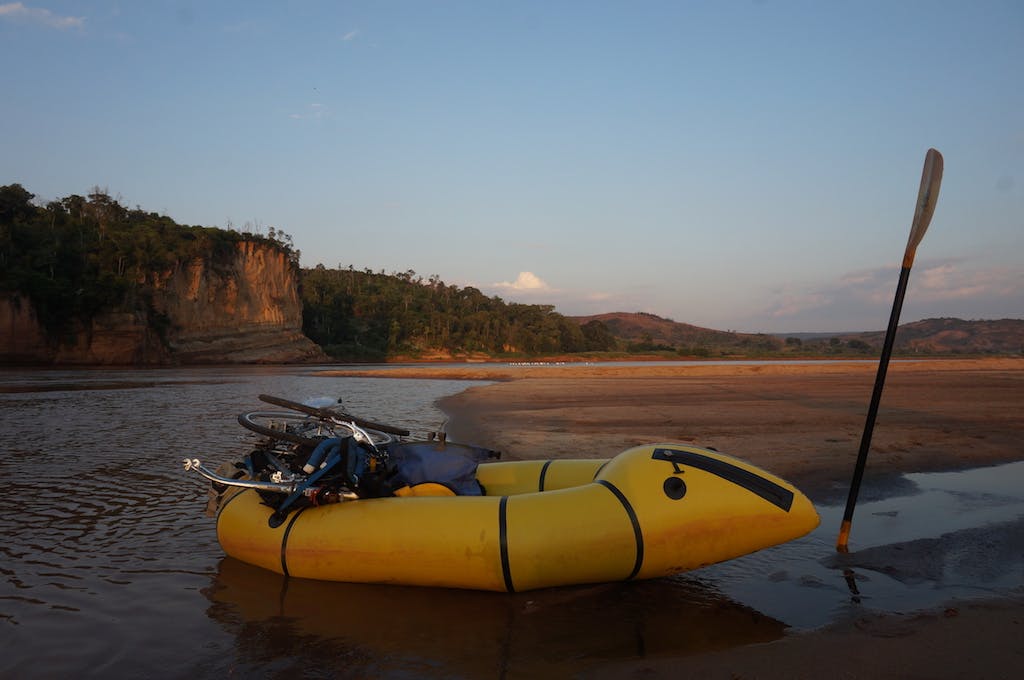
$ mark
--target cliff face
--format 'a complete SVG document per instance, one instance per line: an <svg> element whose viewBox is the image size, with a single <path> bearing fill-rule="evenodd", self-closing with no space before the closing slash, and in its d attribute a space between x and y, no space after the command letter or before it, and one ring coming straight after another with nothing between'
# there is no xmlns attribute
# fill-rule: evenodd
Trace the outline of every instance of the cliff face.
<svg viewBox="0 0 1024 680"><path fill-rule="evenodd" d="M285 363L325 360L320 348L302 334L302 305L298 291L297 271L283 252L261 244L240 242L233 257L214 266L202 258L193 259L174 271L153 273L147 287L153 290L154 319L144 312L113 312L95 317L88 327L78 326L64 339L47 337L27 299L18 296L0 297L0 361L24 363L112 365L118 364Z"/></svg>
<svg viewBox="0 0 1024 680"><path fill-rule="evenodd" d="M154 308L169 319L167 343L175 359L183 363L270 363L320 360L325 358L318 347L302 334L302 305L298 290L297 272L282 251L249 242L237 244L237 254L229 266L216 270L203 260L194 260L154 282L154 288L161 293L154 301Z"/></svg>

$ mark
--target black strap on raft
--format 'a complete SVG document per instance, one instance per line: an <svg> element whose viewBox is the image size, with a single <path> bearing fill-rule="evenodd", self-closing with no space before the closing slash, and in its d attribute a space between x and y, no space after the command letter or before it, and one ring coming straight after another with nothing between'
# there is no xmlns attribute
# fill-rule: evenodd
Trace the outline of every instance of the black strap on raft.
<svg viewBox="0 0 1024 680"><path fill-rule="evenodd" d="M658 448L653 452L652 459L673 462L678 473L683 471L678 466L683 465L702 470L744 488L786 512L790 511L794 498L793 492L763 477L724 460L690 451Z"/></svg>

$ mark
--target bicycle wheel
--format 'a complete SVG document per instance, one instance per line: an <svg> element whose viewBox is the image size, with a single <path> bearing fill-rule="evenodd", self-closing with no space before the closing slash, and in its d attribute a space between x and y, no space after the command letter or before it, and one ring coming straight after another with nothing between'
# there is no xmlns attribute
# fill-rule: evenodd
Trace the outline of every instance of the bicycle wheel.
<svg viewBox="0 0 1024 680"><path fill-rule="evenodd" d="M305 445L314 446L324 439L332 437L349 437L354 431L343 422L326 421L313 417L301 415L296 413L265 411L253 411L238 415L238 422L247 429L270 438ZM375 445L382 445L391 442L392 438L389 434L374 430L367 430Z"/></svg>
<svg viewBox="0 0 1024 680"><path fill-rule="evenodd" d="M352 421L357 425L365 429L402 436L410 436L410 431L402 428L378 423L354 416L344 412L314 407L271 395L261 394L258 398L265 402L311 415L323 420L332 419Z"/></svg>

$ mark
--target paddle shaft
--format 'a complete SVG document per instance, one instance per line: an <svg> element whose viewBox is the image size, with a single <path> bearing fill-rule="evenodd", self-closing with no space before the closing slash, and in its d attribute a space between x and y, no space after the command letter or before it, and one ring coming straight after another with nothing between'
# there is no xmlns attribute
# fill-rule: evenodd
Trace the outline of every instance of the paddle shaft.
<svg viewBox="0 0 1024 680"><path fill-rule="evenodd" d="M915 213L903 261L892 310L888 326L856 463L837 543L837 551L846 552L855 507L864 472L888 367L893 348L900 315L917 247L927 230L937 201L943 170L943 158L936 149L929 149L926 155Z"/></svg>
<svg viewBox="0 0 1024 680"><path fill-rule="evenodd" d="M894 344L895 336L911 268L905 265L901 270L895 298L881 356L858 455L836 547L841 551L845 551L847 545L855 507L864 472L888 367Z"/></svg>

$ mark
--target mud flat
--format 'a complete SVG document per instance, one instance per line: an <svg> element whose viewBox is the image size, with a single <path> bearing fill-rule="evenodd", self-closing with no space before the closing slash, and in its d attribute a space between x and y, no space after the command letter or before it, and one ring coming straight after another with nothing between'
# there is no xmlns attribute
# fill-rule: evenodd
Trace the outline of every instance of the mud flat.
<svg viewBox="0 0 1024 680"><path fill-rule="evenodd" d="M502 450L505 459L609 456L640 443L675 441L711 447L755 463L797 484L818 503L838 504L844 499L856 456L877 366L869 362L601 366L584 365L484 367L446 366L388 368L376 374L385 377L495 380L441 401L450 418L449 437ZM663 677L750 678L844 677L1017 678L1024 662L1024 582L1014 592L983 601L954 601L934 610L898 613L856 608L824 628L788 635L779 641L678 658L649 658L613 664L588 675L592 677L659 678ZM895 361L890 367L861 496L863 502L895 492L903 473L959 470L1024 460L1024 359L971 360ZM1022 519L977 533L981 544L964 543L963 534L900 544L892 555L856 554L856 520L851 565L868 559L897 560L904 570L925 572L934 561L968 549L982 561L995 549L1022 561Z"/></svg>

